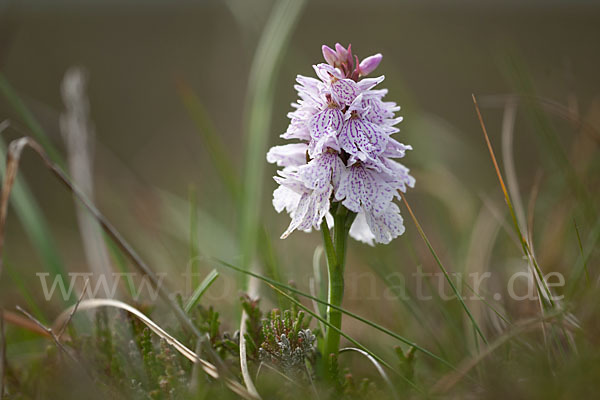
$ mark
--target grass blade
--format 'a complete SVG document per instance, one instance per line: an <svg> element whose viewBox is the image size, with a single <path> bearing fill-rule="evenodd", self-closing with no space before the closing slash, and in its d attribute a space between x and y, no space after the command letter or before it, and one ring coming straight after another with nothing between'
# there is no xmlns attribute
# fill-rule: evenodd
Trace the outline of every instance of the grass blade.
<svg viewBox="0 0 600 400"><path fill-rule="evenodd" d="M64 168L64 162L58 151L48 138L43 129L33 114L8 81L2 72L0 72L0 91L8 101L18 115L20 115L27 127L34 137L42 146L52 160Z"/></svg>
<svg viewBox="0 0 600 400"><path fill-rule="evenodd" d="M52 239L53 237L47 225L46 220L39 206L35 200L23 177L16 177L11 192L12 202L12 206L16 213L33 245L36 249L47 271L54 275L66 276L66 271L60 256L56 250L56 246ZM6 161L6 146L2 140L0 140L0 172L6 177L5 159ZM0 132L4 129L0 128Z"/></svg>
<svg viewBox="0 0 600 400"><path fill-rule="evenodd" d="M94 178L95 132L90 117L90 104L87 92L87 79L84 70L79 67L71 67L66 72L61 85L61 91L65 110L60 114L59 125L63 140L66 147L67 163L72 182L93 202L95 192L94 185ZM103 276L110 285L114 284L113 272L102 231L97 222L74 198L77 222L85 256L89 268L95 276Z"/></svg>
<svg viewBox="0 0 600 400"><path fill-rule="evenodd" d="M535 280L537 289L541 299L548 301L553 308L554 305L553 297L546 284L546 282L532 251L520 228L519 222L512 202L501 174L488 133L475 96L473 93L472 97L477 114L493 164L506 202L509 209L514 227L520 241L524 254L528 259L534 270L537 275Z"/></svg>
<svg viewBox="0 0 600 400"><path fill-rule="evenodd" d="M47 322L41 309L36 302L30 291L28 289L20 273L8 263L4 262L3 264L7 274L11 280L13 285L18 289L20 294L23 298L29 309L32 310L33 315L39 320L43 322Z"/></svg>
<svg viewBox="0 0 600 400"><path fill-rule="evenodd" d="M3 309L0 308L0 400L4 399L4 386L5 364L5 358L6 348L4 320L4 316Z"/></svg>
<svg viewBox="0 0 600 400"><path fill-rule="evenodd" d="M523 94L522 99L529 118L534 128L533 131L539 135L539 144L549 151L541 153L547 155L545 161L553 164L557 169L557 173L564 174L565 180L565 184L569 185L579 200L587 217L595 220L598 216L598 204L584 185L570 161L563 147L560 142L558 133L551 122L541 108L538 101L538 97L535 92L535 88L529 73L516 54L512 54L505 59L508 59L505 69L508 76L513 83L517 90Z"/></svg>
<svg viewBox="0 0 600 400"><path fill-rule="evenodd" d="M198 97L184 81L179 80L176 85L177 91L188 113L192 119L203 142L207 148L206 151L212 159L217 171L229 192L235 201L239 201L240 195L239 179L236 172L229 153L207 111Z"/></svg>
<svg viewBox="0 0 600 400"><path fill-rule="evenodd" d="M249 86L245 105L247 134L241 205L240 240L242 255L242 267L247 269L255 255L260 216L260 207L263 190L263 178L265 167L265 160L267 138L271 128L271 117L274 100L275 81L278 75L279 68L292 32L306 3L306 0L281 0L276 2L262 34L252 64L249 79ZM247 286L245 280L243 286Z"/></svg>
<svg viewBox="0 0 600 400"><path fill-rule="evenodd" d="M488 343L480 328L462 297L449 275L431 244L407 201L403 193L399 192L420 235L425 242L429 250L432 254L438 266L444 275L446 279L467 315L477 333L486 344Z"/></svg>
<svg viewBox="0 0 600 400"><path fill-rule="evenodd" d="M399 398L394 386L387 375L379 362L375 359L368 353L360 349L348 347L349 348L343 348L339 350L340 354L345 352L352 351L356 352L366 357L375 367L377 371L388 386L392 395L393 399L399 399Z"/></svg>
<svg viewBox="0 0 600 400"><path fill-rule="evenodd" d="M240 321L239 334L239 349L240 367L243 381L249 393L250 393L255 397L259 399L261 398L256 388L249 371L248 365L247 346L248 325L249 315L244 307ZM248 294L249 298L255 298L258 291L258 280L254 279L250 279L250 282L248 290Z"/></svg>
<svg viewBox="0 0 600 400"><path fill-rule="evenodd" d="M199 226L198 216L197 195L196 189L194 185L189 185L189 221L190 221L189 238L190 253L189 266L191 274L191 282L194 287L199 284L200 255L199 244L199 234L198 230Z"/></svg>
<svg viewBox="0 0 600 400"><path fill-rule="evenodd" d="M581 240L579 229L577 224L574 220L574 225L578 243L579 248L582 261L583 269L585 273L585 276L587 285L591 284L590 283L590 279L588 270L587 265L587 260L584 255L584 251L583 246Z"/></svg>
<svg viewBox="0 0 600 400"><path fill-rule="evenodd" d="M214 282L218 278L219 274L214 268L198 286L193 293L187 302L184 308L185 312L188 313L193 309L200 300L203 295Z"/></svg>

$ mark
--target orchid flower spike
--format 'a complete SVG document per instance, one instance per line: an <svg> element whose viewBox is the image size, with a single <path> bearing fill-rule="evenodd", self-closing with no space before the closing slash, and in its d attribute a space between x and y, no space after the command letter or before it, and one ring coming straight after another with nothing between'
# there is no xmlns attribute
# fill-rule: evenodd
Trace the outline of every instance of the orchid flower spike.
<svg viewBox="0 0 600 400"><path fill-rule="evenodd" d="M400 108L396 103L383 100L388 90L375 88L385 77L364 78L377 68L383 57L379 54L365 58L361 63L353 59L351 47L345 48L338 43L334 49L324 45L321 51L326 62L313 66L318 79L298 75L296 88L299 98L288 115L291 120L289 127L281 137L295 142L270 148L266 160L282 168L274 179L280 186L273 192L273 205L277 212L287 210L292 221L282 237L286 237L296 230L308 231L319 228L324 219L333 224L330 212L332 206L343 207L356 214L349 233L354 238L369 244L389 242L404 232L403 220L394 199L399 197L398 191L406 192L407 187L414 187L415 181L405 166L394 160L403 157L412 147L397 141L390 136L400 131L396 126L403 119L395 115Z"/></svg>

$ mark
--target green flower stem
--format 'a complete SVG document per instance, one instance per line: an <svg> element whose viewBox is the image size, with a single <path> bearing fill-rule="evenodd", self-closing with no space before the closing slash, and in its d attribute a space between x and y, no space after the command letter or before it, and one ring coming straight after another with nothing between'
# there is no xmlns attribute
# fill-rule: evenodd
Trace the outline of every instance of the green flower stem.
<svg viewBox="0 0 600 400"><path fill-rule="evenodd" d="M349 228L354 215L349 215L348 211L345 207L339 206L334 215L334 227L333 242L327 224L324 220L322 227L323 235L327 257L329 277L328 282L328 303L339 308L342 303L344 291L344 274L346 250L346 246ZM340 333L342 321L342 312L338 309L327 307L327 321L337 329L327 329L325 337L323 356L326 375L331 369L331 355L337 356L339 351Z"/></svg>

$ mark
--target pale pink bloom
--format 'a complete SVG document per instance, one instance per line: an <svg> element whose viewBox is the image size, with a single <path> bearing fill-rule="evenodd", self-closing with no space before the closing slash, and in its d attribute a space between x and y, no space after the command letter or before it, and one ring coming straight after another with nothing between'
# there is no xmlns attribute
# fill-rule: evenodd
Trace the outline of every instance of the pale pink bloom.
<svg viewBox="0 0 600 400"><path fill-rule="evenodd" d="M272 147L267 154L267 161L283 168L275 179L279 186L273 193L273 205L277 212L286 211L292 219L282 238L286 237L295 230L308 231L319 228L325 217L332 226L330 207L335 202L357 214L349 235L368 244L387 243L404 232L403 221L398 207L392 200L399 198L398 191L406 191L408 187L414 187L415 181L405 166L391 159L404 157L407 150L412 150L411 146L402 144L389 136L400 131L396 126L403 119L395 115L401 108L393 102L383 101L388 90L375 88L385 77L364 78L378 67L382 58L381 53L368 57L361 62L352 53L350 46L346 48L337 43L334 50L326 45L321 48L326 62L312 66L318 79L298 75L295 85L299 98L288 115L291 121L282 138L299 142Z"/></svg>

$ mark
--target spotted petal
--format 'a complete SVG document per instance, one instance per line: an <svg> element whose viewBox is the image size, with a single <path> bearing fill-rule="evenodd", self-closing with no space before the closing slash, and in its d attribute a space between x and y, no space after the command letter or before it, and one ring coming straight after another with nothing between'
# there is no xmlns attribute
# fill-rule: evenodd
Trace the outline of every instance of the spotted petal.
<svg viewBox="0 0 600 400"><path fill-rule="evenodd" d="M389 136L381 127L368 121L362 119L358 117L352 117L345 121L340 133L339 140L340 146L348 153L356 156L364 161L367 157L373 159L382 153L386 148Z"/></svg>
<svg viewBox="0 0 600 400"><path fill-rule="evenodd" d="M319 192L315 191L301 195L296 209L292 214L292 221L286 230L281 236L282 240L290 235L295 229L307 231L314 227L314 228L319 229L321 223L326 214L328 213L330 205L329 199L331 194L331 189L324 192Z"/></svg>
<svg viewBox="0 0 600 400"><path fill-rule="evenodd" d="M321 154L314 159L310 161L307 165L303 166L298 169L298 176L307 188L317 191L322 191L329 190L329 188L336 188L339 184L340 178L345 167L343 163L336 152L328 151Z"/></svg>
<svg viewBox="0 0 600 400"><path fill-rule="evenodd" d="M360 93L360 89L356 82L350 79L340 79L332 83L331 88L332 93L334 97L338 102L342 104L349 105L353 102Z"/></svg>
<svg viewBox="0 0 600 400"><path fill-rule="evenodd" d="M378 216L387 208L387 204L391 202L394 196L395 189L387 183L383 178L382 174L376 171L366 168L361 162L352 166L345 171L341 179L339 187L335 195L336 199L341 201L344 206L350 210L357 213L364 209Z"/></svg>
<svg viewBox="0 0 600 400"><path fill-rule="evenodd" d="M381 155L382 157L397 158L403 158L407 150L412 150L412 146L403 144L391 138L390 138L384 151Z"/></svg>
<svg viewBox="0 0 600 400"><path fill-rule="evenodd" d="M398 207L395 203L390 202L387 208L381 215L377 215L370 213L365 213L366 222L374 236L374 238L377 243L388 244L393 239L403 234L405 230L403 223L403 219L401 215Z"/></svg>

